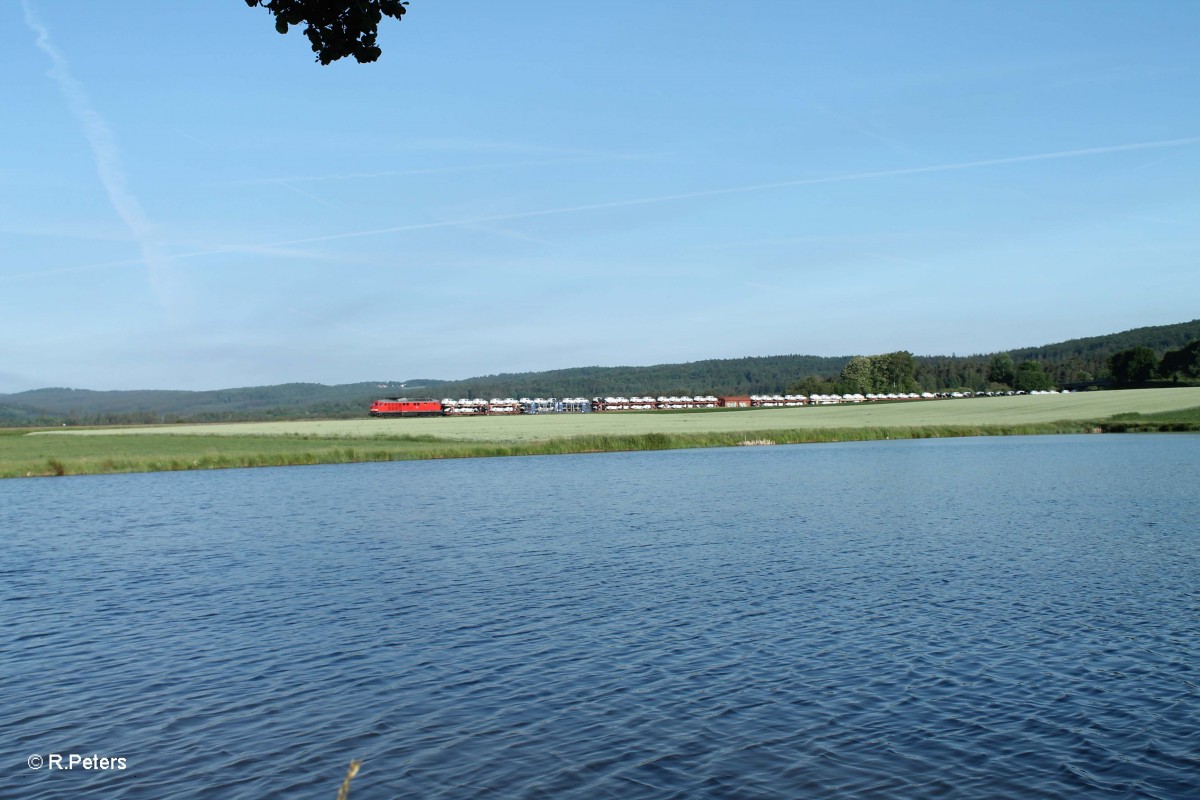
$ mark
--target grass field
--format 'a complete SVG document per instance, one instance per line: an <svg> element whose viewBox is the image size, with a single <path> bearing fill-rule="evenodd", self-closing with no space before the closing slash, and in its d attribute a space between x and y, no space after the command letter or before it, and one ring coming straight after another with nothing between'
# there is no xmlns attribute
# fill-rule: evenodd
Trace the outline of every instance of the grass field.
<svg viewBox="0 0 1200 800"><path fill-rule="evenodd" d="M723 446L747 443L784 443L951 436L1180 429L1200 430L1200 388L1184 388L815 407L690 413L607 413L471 418L374 419L160 426L102 429L0 430L0 477L103 473L484 456Z"/></svg>

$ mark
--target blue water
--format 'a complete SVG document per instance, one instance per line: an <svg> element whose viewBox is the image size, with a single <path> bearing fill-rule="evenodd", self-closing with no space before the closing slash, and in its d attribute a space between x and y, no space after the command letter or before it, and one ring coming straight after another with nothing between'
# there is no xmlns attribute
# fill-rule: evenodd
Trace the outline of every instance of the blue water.
<svg viewBox="0 0 1200 800"><path fill-rule="evenodd" d="M0 798L322 798L332 800L350 759L365 760L351 797L690 798L1196 798L1200 788L1200 436L1127 435L914 441L0 481ZM126 758L125 770L29 770L26 757L74 754Z"/></svg>

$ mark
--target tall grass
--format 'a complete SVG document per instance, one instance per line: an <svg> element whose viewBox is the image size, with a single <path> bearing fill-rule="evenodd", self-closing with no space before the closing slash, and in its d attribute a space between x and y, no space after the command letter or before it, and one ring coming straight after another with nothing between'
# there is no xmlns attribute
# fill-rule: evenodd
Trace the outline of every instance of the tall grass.
<svg viewBox="0 0 1200 800"><path fill-rule="evenodd" d="M1098 424L1104 432L1177 432L1200 431L1200 407L1194 408L1154 413L1129 412L1117 414Z"/></svg>

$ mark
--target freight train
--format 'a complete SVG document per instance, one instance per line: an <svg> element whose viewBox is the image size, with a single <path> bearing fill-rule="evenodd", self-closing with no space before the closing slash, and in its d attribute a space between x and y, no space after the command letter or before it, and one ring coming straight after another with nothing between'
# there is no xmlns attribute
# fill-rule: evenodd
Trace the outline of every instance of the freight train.
<svg viewBox="0 0 1200 800"><path fill-rule="evenodd" d="M906 395L756 395L725 397L705 396L615 396L588 398L543 398L469 399L417 400L406 398L390 398L373 401L370 411L371 416L384 417L512 415L519 414L582 413L624 411L689 410L693 409L796 407L813 404L849 403L880 399L919 399L919 394Z"/></svg>
<svg viewBox="0 0 1200 800"><path fill-rule="evenodd" d="M375 400L371 405L370 415L376 417L464 416L675 410L729 408L775 408L887 401L907 401L1022 394L1027 392L941 392L869 394L758 395L740 396L649 396L578 398L445 399L441 400L397 398ZM1054 391L1035 391L1028 394L1058 394Z"/></svg>

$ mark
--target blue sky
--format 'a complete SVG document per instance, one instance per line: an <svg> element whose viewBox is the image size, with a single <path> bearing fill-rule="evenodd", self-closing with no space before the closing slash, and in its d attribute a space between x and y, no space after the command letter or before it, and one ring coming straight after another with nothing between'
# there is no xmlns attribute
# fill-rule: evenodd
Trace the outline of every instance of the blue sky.
<svg viewBox="0 0 1200 800"><path fill-rule="evenodd" d="M382 25L379 63L318 65L299 31L280 37L267 13L236 0L120 0L109 4L24 0L0 6L4 123L0 130L0 392L40 387L205 389L296 381L338 383L793 353L844 355L906 349L918 354L987 352L1200 317L1200 2L802 2L798 0L615 2L412 0L405 20Z"/></svg>

